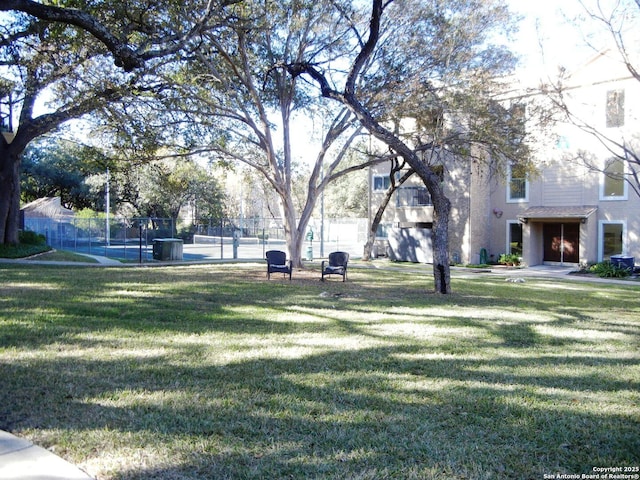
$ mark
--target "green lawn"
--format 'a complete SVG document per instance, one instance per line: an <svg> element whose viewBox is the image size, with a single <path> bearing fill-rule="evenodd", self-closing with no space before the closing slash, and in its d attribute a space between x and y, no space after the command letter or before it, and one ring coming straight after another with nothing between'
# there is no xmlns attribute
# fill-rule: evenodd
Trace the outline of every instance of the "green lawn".
<svg viewBox="0 0 640 480"><path fill-rule="evenodd" d="M0 428L37 442L101 479L504 479L543 479L545 475L593 473L593 467L634 467L640 465L640 287L546 279L511 284L500 277L468 273L453 280L454 295L429 294L433 278L409 268L391 271L353 269L346 284L336 278L322 284L315 273L295 273L292 284L278 276L267 282L263 264L156 267L89 268L1 264L0 273Z"/></svg>

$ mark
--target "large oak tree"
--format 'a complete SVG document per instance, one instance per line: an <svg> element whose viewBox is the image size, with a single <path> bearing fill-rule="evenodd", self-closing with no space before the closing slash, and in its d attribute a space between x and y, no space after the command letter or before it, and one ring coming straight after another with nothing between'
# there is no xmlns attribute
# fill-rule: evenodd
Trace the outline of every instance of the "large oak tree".
<svg viewBox="0 0 640 480"><path fill-rule="evenodd" d="M285 66L293 78L306 77L318 84L322 96L346 106L373 136L385 144L408 164L423 181L430 194L434 206L433 239L435 291L450 293L448 229L451 204L438 171L429 160L433 158L446 159L461 158L498 163L529 162L529 152L524 140L524 132L499 100L506 91L498 80L510 71L514 64L512 56L502 47L491 43L492 36L511 24L511 17L501 2L470 0L372 0L368 24L359 23L343 8L343 21L349 25L351 49L329 64L321 64L311 57ZM427 126L416 131L416 138L410 141L392 130L388 125L404 116L416 119L418 125Z"/></svg>
<svg viewBox="0 0 640 480"><path fill-rule="evenodd" d="M301 266L301 253L309 222L322 191L330 184L353 170L362 169L376 160L365 158L357 164L345 161L352 143L361 134L361 128L354 115L346 108L319 104L317 95L311 94L308 82L290 76L280 67L312 55L317 61L325 62L338 52L349 48L341 40L339 16L328 1L285 1L279 2L245 1L235 7L236 21L229 23L223 33L205 34L199 48L183 58L179 66L163 78L171 84L171 91L164 98L166 114L176 120L175 139L184 142L176 148L208 156L216 161L244 163L259 173L277 195L280 207L278 214L282 221L290 257L296 266ZM303 200L296 198L295 192L300 190L296 173L308 170ZM296 129L296 125L313 117L316 127L315 132Z"/></svg>
<svg viewBox="0 0 640 480"><path fill-rule="evenodd" d="M0 136L0 244L18 242L20 190L20 159L23 151L31 141L47 133L54 132L63 124L131 95L144 77L145 70L151 68L165 57L181 51L203 32L205 26L213 29L217 23L212 19L226 6L239 0L201 1L190 3L189 9L181 1L153 2L142 0L122 0L114 2L91 2L59 1L52 5L30 0L4 0L0 5L0 12L5 12L0 30L0 70L3 80L0 96L12 116L6 123L14 128L7 136Z"/></svg>

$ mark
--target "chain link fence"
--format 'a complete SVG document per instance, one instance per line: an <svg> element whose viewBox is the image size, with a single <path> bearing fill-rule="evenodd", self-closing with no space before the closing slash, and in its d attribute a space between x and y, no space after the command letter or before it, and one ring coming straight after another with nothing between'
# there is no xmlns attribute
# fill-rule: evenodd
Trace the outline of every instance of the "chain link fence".
<svg viewBox="0 0 640 480"><path fill-rule="evenodd" d="M43 235L48 245L56 249L73 251L79 253L104 256L126 260L151 260L153 241L159 238L169 238L175 236L175 225L172 218L115 218L107 220L103 218L65 218L25 218L24 228Z"/></svg>
<svg viewBox="0 0 640 480"><path fill-rule="evenodd" d="M110 218L62 218L25 218L24 228L44 235L48 245L56 249L73 251L77 253L103 256L125 261L149 262L154 260L154 241L180 237L184 243L183 261L197 261L217 259L263 259L266 251L270 249L286 250L284 227L280 219L266 218L246 218L226 219L205 223L201 222L187 232L178 232L174 220L170 218ZM308 259L326 257L330 251L340 250L347 251L354 256L361 256L366 237L368 221L364 219L347 218L343 219L312 219L309 225L305 242L305 255Z"/></svg>

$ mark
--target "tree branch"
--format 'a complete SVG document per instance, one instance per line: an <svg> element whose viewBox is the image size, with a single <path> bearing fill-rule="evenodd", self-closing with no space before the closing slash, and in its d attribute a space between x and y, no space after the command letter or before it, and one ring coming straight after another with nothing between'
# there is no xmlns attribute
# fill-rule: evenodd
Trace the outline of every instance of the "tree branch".
<svg viewBox="0 0 640 480"><path fill-rule="evenodd" d="M90 33L108 49L114 57L114 64L128 72L138 68L142 68L147 60L175 53L185 46L188 40L201 32L211 17L214 10L214 0L209 0L202 16L186 34L171 39L172 45L166 46L168 42L166 38L161 39L165 44L164 48L153 50L142 51L142 47L139 51L134 50L127 42L114 35L110 29L90 14L78 9L57 7L52 5L46 5L33 0L3 0L0 4L0 11L19 11L45 21L58 22L75 26ZM218 4L221 8L238 3L242 0L223 0Z"/></svg>
<svg viewBox="0 0 640 480"><path fill-rule="evenodd" d="M112 34L110 30L89 14L84 11L47 5L31 0L4 0L0 5L0 11L21 11L42 20L65 23L76 26L88 32L105 45L113 55L117 66L122 68L126 71L131 71L144 65L144 60L125 43Z"/></svg>
<svg viewBox="0 0 640 480"><path fill-rule="evenodd" d="M348 75L345 87L345 96L350 97L355 94L355 83L364 65L372 54L379 39L380 23L383 10L382 0L374 0L373 2L370 23L369 37L358 54Z"/></svg>

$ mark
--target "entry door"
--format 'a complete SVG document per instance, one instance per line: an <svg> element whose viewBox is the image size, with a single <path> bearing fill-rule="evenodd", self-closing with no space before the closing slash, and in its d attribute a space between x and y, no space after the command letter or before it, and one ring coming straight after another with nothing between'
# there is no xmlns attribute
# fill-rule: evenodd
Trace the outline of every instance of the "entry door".
<svg viewBox="0 0 640 480"><path fill-rule="evenodd" d="M556 262L579 263L579 245L580 223L544 223L543 228L544 256L543 261Z"/></svg>

